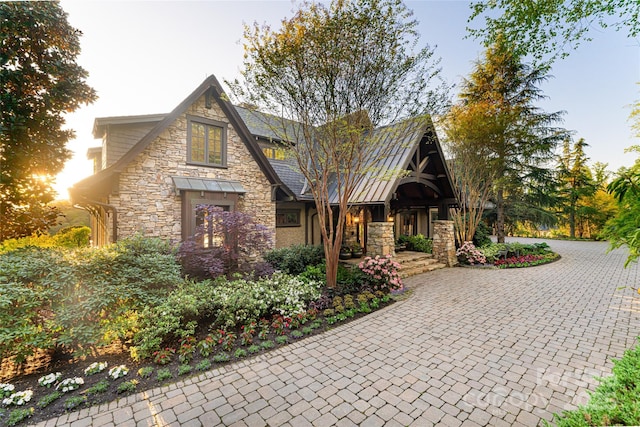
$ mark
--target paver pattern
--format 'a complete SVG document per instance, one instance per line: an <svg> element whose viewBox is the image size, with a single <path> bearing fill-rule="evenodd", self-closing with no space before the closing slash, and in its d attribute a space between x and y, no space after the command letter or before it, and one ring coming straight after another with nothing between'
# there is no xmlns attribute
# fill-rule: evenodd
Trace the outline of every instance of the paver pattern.
<svg viewBox="0 0 640 427"><path fill-rule="evenodd" d="M549 241L552 247L563 259L545 266L509 270L450 268L412 277L405 282L412 296L385 309L325 333L260 356L214 370L200 376L40 423L41 426L208 426L221 425L252 426L383 426L424 426L435 425L458 426L533 426L552 418L552 414L587 402L587 391L595 388L594 376L609 375L613 359L634 345L640 332L640 298L630 290L616 290L621 286L638 286L640 277L638 265L623 269L626 252L619 250L606 254L607 243Z"/></svg>

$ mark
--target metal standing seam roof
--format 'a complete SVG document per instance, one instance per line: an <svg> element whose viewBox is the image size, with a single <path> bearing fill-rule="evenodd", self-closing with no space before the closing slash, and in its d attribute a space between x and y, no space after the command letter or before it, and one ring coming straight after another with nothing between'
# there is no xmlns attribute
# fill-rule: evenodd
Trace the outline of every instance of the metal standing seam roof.
<svg viewBox="0 0 640 427"><path fill-rule="evenodd" d="M410 119L391 125L374 129L371 136L371 142L380 147L391 147L388 153L374 165L370 168L365 177L354 190L350 202L355 204L384 203L388 200L395 187L398 178L392 177L385 179L380 177L380 171L396 172L406 169L411 157L427 128L429 121L423 117ZM254 136L268 139L283 140L274 130L283 125L280 119L264 113L236 106L236 109L249 130ZM314 200L309 192L302 195L305 179L294 162L284 160L268 159L270 163L282 181L295 195L298 200ZM337 192L338 183L335 178L329 183L330 203L335 205L338 201ZM296 128L300 124L290 121L286 121L284 135L294 135Z"/></svg>
<svg viewBox="0 0 640 427"><path fill-rule="evenodd" d="M240 182L230 180L210 179L189 177L171 176L172 179L177 190L203 191L214 192L239 193L247 193Z"/></svg>

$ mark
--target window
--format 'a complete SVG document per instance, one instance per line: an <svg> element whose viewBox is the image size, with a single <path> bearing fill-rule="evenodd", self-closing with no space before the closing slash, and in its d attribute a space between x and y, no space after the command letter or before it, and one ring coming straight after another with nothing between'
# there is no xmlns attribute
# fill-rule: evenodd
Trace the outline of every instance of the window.
<svg viewBox="0 0 640 427"><path fill-rule="evenodd" d="M200 118L188 117L188 163L217 166L226 166L226 124Z"/></svg>
<svg viewBox="0 0 640 427"><path fill-rule="evenodd" d="M291 209L293 210L277 210L276 215L276 227L293 227L300 226L300 210Z"/></svg>
<svg viewBox="0 0 640 427"><path fill-rule="evenodd" d="M270 159L283 160L285 159L285 155L284 150L280 149L281 148L263 147L262 150L266 157Z"/></svg>
<svg viewBox="0 0 640 427"><path fill-rule="evenodd" d="M202 193L191 191L182 191L183 202L182 223L182 239L185 240L195 234L197 226L204 224L203 217L198 215L198 206L206 205L210 205L219 207L226 211L233 211L238 200L238 194L230 194L207 192Z"/></svg>

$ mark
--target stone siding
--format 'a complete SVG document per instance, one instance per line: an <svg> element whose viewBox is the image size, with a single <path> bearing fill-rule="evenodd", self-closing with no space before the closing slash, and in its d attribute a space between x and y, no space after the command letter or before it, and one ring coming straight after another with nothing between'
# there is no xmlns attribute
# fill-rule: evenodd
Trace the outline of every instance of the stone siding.
<svg viewBox="0 0 640 427"><path fill-rule="evenodd" d="M443 220L438 220L434 222L433 247L433 255L439 262L444 264L449 267L457 265L458 263L456 255L455 239L454 226L453 221Z"/></svg>
<svg viewBox="0 0 640 427"><path fill-rule="evenodd" d="M394 224L391 222L372 222L368 224L367 252L367 256L375 257L377 255L384 256L388 255L395 256Z"/></svg>
<svg viewBox="0 0 640 427"><path fill-rule="evenodd" d="M142 152L134 159L120 175L118 193L110 197L109 203L118 209L118 237L123 238L139 232L147 236L153 236L178 241L182 238L181 231L182 203L180 195L176 193L171 176L179 176L240 181L247 193L241 195L235 209L253 214L257 222L265 225L275 233L275 204L271 200L271 187L270 183L217 103L209 109L205 107L205 100L202 96L169 126ZM223 168L191 165L187 165L187 115L201 117L221 122L228 123L227 134L227 166Z"/></svg>

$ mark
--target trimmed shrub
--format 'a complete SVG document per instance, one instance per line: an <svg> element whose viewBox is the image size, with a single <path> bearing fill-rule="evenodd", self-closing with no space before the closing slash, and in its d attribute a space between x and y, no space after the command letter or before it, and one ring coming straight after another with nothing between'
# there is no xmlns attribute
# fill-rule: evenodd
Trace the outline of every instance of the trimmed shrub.
<svg viewBox="0 0 640 427"><path fill-rule="evenodd" d="M491 229L487 226L485 222L481 221L478 224L472 240L474 245L479 248L488 245L492 244L491 235Z"/></svg>
<svg viewBox="0 0 640 427"><path fill-rule="evenodd" d="M427 253L432 253L433 245L432 239L427 238L421 234L416 235L411 236L405 235L400 236L397 240L397 244L404 244L407 250L412 251Z"/></svg>
<svg viewBox="0 0 640 427"><path fill-rule="evenodd" d="M322 246L301 245L294 245L287 247L281 248L269 251L263 255L265 260L272 265L275 269L291 275L297 275L303 273L308 266L315 266L323 263L324 254L324 250Z"/></svg>

